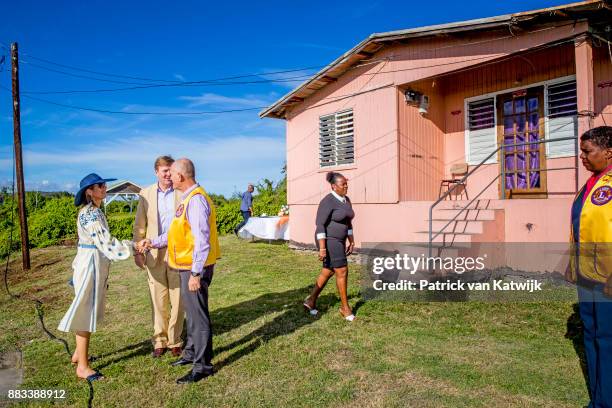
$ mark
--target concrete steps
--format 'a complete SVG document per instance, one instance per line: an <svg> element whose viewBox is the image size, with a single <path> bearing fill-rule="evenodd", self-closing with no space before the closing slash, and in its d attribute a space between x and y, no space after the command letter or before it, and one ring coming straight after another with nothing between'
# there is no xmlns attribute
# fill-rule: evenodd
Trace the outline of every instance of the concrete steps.
<svg viewBox="0 0 612 408"><path fill-rule="evenodd" d="M432 242L436 245L441 245L445 247L464 243L479 242L484 242L491 237L499 235L496 230L503 227L503 204L498 200L478 200L468 205L469 201L444 201L438 204L432 214L432 224L433 236L447 226ZM429 242L429 231L420 231L416 233L423 242Z"/></svg>

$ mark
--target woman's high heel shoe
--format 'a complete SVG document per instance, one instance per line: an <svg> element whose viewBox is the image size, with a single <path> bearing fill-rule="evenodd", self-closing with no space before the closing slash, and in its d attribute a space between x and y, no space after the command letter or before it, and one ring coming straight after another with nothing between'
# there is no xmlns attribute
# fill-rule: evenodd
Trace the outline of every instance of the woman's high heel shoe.
<svg viewBox="0 0 612 408"><path fill-rule="evenodd" d="M343 318L347 321L352 322L356 319L356 317L355 315L351 313L351 314L346 316L341 312L343 311L339 311L339 312Z"/></svg>
<svg viewBox="0 0 612 408"><path fill-rule="evenodd" d="M315 308L309 306L307 302L308 301L308 297L304 302L303 305L304 309L308 314L312 316L316 316L318 314L318 310Z"/></svg>

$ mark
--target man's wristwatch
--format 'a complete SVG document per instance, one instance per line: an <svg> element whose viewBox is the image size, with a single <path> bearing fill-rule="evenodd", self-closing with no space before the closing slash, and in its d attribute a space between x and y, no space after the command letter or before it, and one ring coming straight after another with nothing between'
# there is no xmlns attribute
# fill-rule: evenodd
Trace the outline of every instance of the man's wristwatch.
<svg viewBox="0 0 612 408"><path fill-rule="evenodd" d="M193 272L192 270L191 275L193 277L200 277L201 275L201 273L199 272Z"/></svg>

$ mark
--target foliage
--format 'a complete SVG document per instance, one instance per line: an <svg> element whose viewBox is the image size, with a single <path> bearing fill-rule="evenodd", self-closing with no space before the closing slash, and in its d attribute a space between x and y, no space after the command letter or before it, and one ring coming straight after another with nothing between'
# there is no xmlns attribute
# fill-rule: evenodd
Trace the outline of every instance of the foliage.
<svg viewBox="0 0 612 408"><path fill-rule="evenodd" d="M109 216L107 219L111 235L118 239L125 240L123 239L131 240L134 221L134 216Z"/></svg>
<svg viewBox="0 0 612 408"><path fill-rule="evenodd" d="M217 224L218 232L222 234L232 233L235 227L242 221L242 217L240 211L240 201L234 199L222 205L216 207Z"/></svg>
<svg viewBox="0 0 612 408"><path fill-rule="evenodd" d="M269 179L265 179L255 186L255 188L257 193L253 201L253 215L258 216L264 214L271 216L276 216L282 206L286 204L286 182L281 181L275 187L273 182Z"/></svg>
<svg viewBox="0 0 612 408"><path fill-rule="evenodd" d="M130 201L126 202L121 200L116 200L105 206L105 210L106 214L115 214L130 213L135 214L138 204L138 200L132 200L132 211L130 211Z"/></svg>
<svg viewBox="0 0 612 408"><path fill-rule="evenodd" d="M66 239L76 239L76 220L78 212L78 208L74 206L72 197L61 197L47 200L43 208L34 212L28 218L28 227L31 247L45 247L51 245L57 244Z"/></svg>

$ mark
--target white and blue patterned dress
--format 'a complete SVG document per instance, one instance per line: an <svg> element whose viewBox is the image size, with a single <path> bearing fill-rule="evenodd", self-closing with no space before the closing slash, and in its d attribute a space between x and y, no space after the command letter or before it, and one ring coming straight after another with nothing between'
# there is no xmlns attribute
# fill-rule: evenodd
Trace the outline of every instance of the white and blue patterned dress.
<svg viewBox="0 0 612 408"><path fill-rule="evenodd" d="M78 331L95 332L98 323L103 319L110 263L112 261L125 260L131 256L132 242L127 240L120 241L110 235L106 218L103 211L89 203L78 212L77 227L79 241L77 254L73 262L73 281L75 293L75 297L71 305L58 326L58 330L65 332L74 332Z"/></svg>

